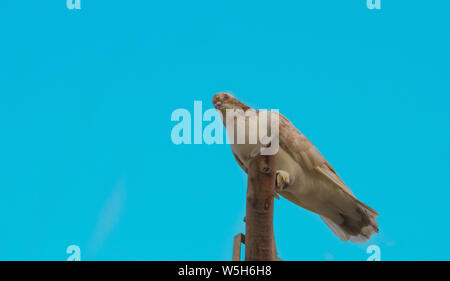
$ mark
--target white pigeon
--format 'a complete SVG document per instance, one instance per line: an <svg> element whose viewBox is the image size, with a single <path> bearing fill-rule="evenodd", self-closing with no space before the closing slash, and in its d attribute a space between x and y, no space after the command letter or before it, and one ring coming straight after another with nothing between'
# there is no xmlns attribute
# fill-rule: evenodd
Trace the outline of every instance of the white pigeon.
<svg viewBox="0 0 450 281"><path fill-rule="evenodd" d="M329 228L343 241L351 241L357 243L363 243L368 241L372 235L378 233L378 225L376 219L378 212L358 200L340 178L332 167L308 139L293 126L291 122L279 113L279 149L277 154L276 181L275 191L291 202L319 215ZM213 103L216 109L221 112L224 125L227 126L226 117L227 109L245 112L252 109L238 100L228 93L219 93L213 96ZM233 154L241 168L247 173L249 162L253 157L256 150L262 143L248 144L248 135L246 135L246 140L242 145L233 140L231 146ZM246 134L250 127L246 121ZM255 111L259 119L261 111Z"/></svg>

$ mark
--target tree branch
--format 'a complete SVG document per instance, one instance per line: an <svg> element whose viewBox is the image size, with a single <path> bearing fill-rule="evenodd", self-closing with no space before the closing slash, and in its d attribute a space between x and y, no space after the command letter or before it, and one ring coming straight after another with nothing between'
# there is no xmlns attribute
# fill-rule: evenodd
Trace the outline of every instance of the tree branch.
<svg viewBox="0 0 450 281"><path fill-rule="evenodd" d="M274 199L276 155L259 155L250 161L248 172L248 180L246 210L246 223L245 246L245 261L268 261L279 260L277 257L273 226L273 215Z"/></svg>

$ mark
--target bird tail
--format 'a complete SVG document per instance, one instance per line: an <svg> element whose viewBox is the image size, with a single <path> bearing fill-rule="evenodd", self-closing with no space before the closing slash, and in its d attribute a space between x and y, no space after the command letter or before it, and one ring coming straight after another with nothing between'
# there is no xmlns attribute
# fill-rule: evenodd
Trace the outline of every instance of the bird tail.
<svg viewBox="0 0 450 281"><path fill-rule="evenodd" d="M343 241L347 241L349 240L355 243L364 243L370 240L371 236L379 232L377 220L376 222L376 217L378 217L378 213L373 209L359 201L357 201L357 212L360 214L359 219L355 219L354 216L346 216L341 213L342 220L338 223L322 215L320 216L327 226Z"/></svg>

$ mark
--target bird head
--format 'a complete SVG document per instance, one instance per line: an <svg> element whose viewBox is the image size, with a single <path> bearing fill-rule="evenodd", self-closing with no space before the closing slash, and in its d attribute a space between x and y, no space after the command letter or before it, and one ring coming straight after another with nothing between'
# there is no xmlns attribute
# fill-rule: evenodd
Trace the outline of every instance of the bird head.
<svg viewBox="0 0 450 281"><path fill-rule="evenodd" d="M228 93L222 92L214 95L212 102L213 102L214 107L218 110L223 112L227 109L240 109L244 111L245 111L250 108L251 107L249 107L238 100L230 94Z"/></svg>

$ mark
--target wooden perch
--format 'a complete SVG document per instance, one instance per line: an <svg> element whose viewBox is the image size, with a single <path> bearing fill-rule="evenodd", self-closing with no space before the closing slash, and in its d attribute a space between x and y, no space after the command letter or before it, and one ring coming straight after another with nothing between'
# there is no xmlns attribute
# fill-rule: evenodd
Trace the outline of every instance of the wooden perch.
<svg viewBox="0 0 450 281"><path fill-rule="evenodd" d="M269 261L278 260L274 236L273 222L274 194L276 171L276 155L259 155L250 162L248 172L248 185L247 190L246 213L245 255L245 261Z"/></svg>
<svg viewBox="0 0 450 281"><path fill-rule="evenodd" d="M245 244L245 235L241 233L239 234L238 234L234 237L233 248L233 254L232 261L240 261L241 255L241 243L244 244Z"/></svg>

